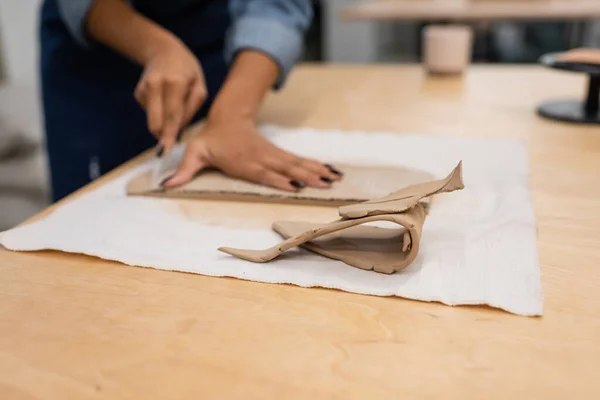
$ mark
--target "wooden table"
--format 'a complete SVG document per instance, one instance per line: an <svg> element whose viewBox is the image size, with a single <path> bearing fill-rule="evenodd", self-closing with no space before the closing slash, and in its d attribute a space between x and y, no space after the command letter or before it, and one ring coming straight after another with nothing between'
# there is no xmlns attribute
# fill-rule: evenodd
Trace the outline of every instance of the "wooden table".
<svg viewBox="0 0 600 400"><path fill-rule="evenodd" d="M475 20L584 20L600 18L600 2L595 0L364 0L344 9L341 13L342 18L346 20L430 20L428 21L455 19L464 21Z"/></svg>
<svg viewBox="0 0 600 400"><path fill-rule="evenodd" d="M25 254L0 251L0 400L69 399L355 399L600 399L600 184L600 129L547 122L535 116L534 106L547 97L580 96L585 84L582 77L533 67L473 67L464 79L425 79L419 67L332 67L302 66L295 71L285 91L268 99L261 119L281 125L360 130L435 133L460 136L506 137L524 140L530 148L533 194L537 218L546 314L541 318L521 317L483 307L452 307L393 298L370 297L336 291L264 284L131 267L86 257L45 252ZM139 158L97 182L101 184L140 162Z"/></svg>

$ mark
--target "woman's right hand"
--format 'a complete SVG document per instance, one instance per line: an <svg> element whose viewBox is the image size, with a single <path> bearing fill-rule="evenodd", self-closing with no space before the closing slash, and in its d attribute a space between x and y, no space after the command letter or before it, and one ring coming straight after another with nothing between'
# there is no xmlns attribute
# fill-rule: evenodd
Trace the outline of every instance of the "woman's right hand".
<svg viewBox="0 0 600 400"><path fill-rule="evenodd" d="M145 67L142 76L135 90L136 99L146 111L148 128L164 147L164 151L169 151L175 142L178 133L191 119L205 100L207 93L204 77L200 63L182 41L163 27L137 12L128 1L120 0L92 1L86 20L86 29L92 38Z"/></svg>
<svg viewBox="0 0 600 400"><path fill-rule="evenodd" d="M135 90L135 98L147 113L147 123L150 131L157 139L167 153L176 142L178 133L194 116L206 99L207 91L203 73L200 63L191 51L182 42L165 50L157 52L146 64L141 78Z"/></svg>

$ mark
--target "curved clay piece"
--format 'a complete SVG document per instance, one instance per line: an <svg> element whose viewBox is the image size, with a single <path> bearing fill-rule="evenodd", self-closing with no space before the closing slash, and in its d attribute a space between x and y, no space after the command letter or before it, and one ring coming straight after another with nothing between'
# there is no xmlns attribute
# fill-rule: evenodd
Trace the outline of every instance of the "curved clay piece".
<svg viewBox="0 0 600 400"><path fill-rule="evenodd" d="M422 199L436 194L464 189L464 185L462 179L462 160L447 177L441 180L427 182L411 185L384 197L356 204L339 207L339 213L342 218L358 218L375 215L401 213L416 205Z"/></svg>
<svg viewBox="0 0 600 400"><path fill-rule="evenodd" d="M418 253L423 225L425 220L427 203L419 202L424 198L440 193L463 189L462 172L462 163L459 163L449 176L441 180L412 185L382 198L340 208L339 212L342 218L328 224L318 224L298 222L278 222L273 225L273 229L286 239L283 242L266 250L246 250L221 247L220 251L248 261L262 263L271 261L289 249L300 246L327 257L342 261L349 265L359 268L389 274L405 268L413 262ZM385 229L361 225L385 220L400 225L402 229Z"/></svg>
<svg viewBox="0 0 600 400"><path fill-rule="evenodd" d="M218 248L223 252L248 261L262 263L270 261L292 248L302 246L312 251L330 258L342 261L349 265L362 269L389 274L405 268L413 262L418 253L422 229L426 214L424 208L420 203L404 213L369 216L362 218L336 221L325 225L299 222L278 222L273 225L273 229L284 237L285 241L271 248L264 250L245 250L229 248ZM386 221L398 224L405 229L391 229L360 225L377 221Z"/></svg>

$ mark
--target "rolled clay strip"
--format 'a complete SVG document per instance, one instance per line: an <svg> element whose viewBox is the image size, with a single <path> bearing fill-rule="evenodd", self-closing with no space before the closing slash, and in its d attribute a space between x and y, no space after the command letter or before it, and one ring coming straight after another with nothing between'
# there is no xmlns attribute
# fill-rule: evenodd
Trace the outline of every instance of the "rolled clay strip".
<svg viewBox="0 0 600 400"><path fill-rule="evenodd" d="M439 193L463 189L461 169L461 162L446 179L410 186L381 199L358 204L363 207L353 209L349 206L340 208L341 219L324 225L299 222L277 222L273 224L273 229L287 240L266 250L246 250L222 247L220 251L251 262L263 263L271 261L288 250L298 246L302 246L314 252L358 268L389 274L402 270L412 263L418 254L422 230L426 215L425 206L418 200ZM359 226L365 223L384 221L400 224L401 229L389 229L370 226ZM343 212L343 208L350 208L349 212Z"/></svg>
<svg viewBox="0 0 600 400"><path fill-rule="evenodd" d="M416 205L421 200L427 197L446 192L450 192L463 189L464 185L462 179L462 160L445 179L432 181L411 185L392 193L385 197L360 203L339 207L339 215L344 218L358 218L366 216L401 213Z"/></svg>

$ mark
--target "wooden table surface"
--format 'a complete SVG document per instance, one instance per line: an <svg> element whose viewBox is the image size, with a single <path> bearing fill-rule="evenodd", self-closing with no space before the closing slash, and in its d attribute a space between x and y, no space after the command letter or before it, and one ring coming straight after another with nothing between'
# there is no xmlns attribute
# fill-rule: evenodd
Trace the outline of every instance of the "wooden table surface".
<svg viewBox="0 0 600 400"><path fill-rule="evenodd" d="M530 67L473 67L463 79L426 79L417 66L325 67L299 66L284 92L271 96L260 118L275 124L321 128L430 133L475 137L504 137L522 139L528 144L531 158L531 180L538 225L538 238L546 313L540 318L521 317L484 307L453 307L394 298L380 298L327 290L274 285L125 266L88 257L46 252L26 254L0 251L0 400L59 399L161 400L204 399L600 399L600 184L600 128L556 123L540 119L534 113L535 104L552 97L582 97L586 85L582 76ZM97 182L106 182L141 160L137 159Z"/></svg>
<svg viewBox="0 0 600 400"><path fill-rule="evenodd" d="M502 20L506 19L541 20L580 20L595 19L600 17L600 1L594 0L362 0L342 10L341 17L346 20L385 20L389 19L398 20L442 20L455 19L467 21L472 20Z"/></svg>

